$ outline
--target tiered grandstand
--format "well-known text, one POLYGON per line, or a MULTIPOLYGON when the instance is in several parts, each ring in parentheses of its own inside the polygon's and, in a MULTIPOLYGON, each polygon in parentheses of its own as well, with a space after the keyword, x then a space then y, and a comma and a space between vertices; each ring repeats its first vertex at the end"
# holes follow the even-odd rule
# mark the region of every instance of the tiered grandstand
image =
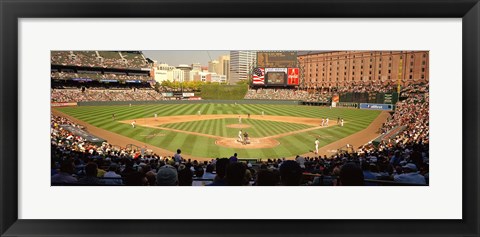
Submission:
POLYGON ((98 101, 144 101, 161 100, 162 96, 153 89, 154 81, 150 76, 150 63, 141 52, 135 51, 52 51, 51 56, 51 74, 52 86, 51 101, 60 103, 71 102, 98 101))
POLYGON ((135 69, 148 68, 150 67, 150 63, 141 52, 137 51, 51 51, 51 63, 52 67, 57 66, 75 66, 79 67, 102 68, 135 69))

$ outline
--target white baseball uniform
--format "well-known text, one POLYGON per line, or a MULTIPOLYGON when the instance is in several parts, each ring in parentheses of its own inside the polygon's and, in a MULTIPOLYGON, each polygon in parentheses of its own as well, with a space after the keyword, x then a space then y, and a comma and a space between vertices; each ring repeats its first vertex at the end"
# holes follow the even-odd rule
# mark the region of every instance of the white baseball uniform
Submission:
POLYGON ((326 121, 325 126, 328 126, 329 122, 329 119, 327 117, 326 121))
POLYGON ((314 153, 318 154, 318 150, 319 144, 318 138, 315 142, 315 150, 316 152, 314 153))

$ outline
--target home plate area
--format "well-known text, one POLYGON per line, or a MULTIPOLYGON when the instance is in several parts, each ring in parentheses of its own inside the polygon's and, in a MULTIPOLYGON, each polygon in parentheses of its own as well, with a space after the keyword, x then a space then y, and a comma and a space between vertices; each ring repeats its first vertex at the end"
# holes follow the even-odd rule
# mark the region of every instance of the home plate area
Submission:
POLYGON ((267 148, 272 148, 277 146, 280 144, 277 140, 270 138, 250 138, 250 143, 248 144, 244 144, 237 139, 239 138, 225 138, 223 139, 217 139, 215 142, 216 145, 225 147, 234 148, 252 149, 267 148))

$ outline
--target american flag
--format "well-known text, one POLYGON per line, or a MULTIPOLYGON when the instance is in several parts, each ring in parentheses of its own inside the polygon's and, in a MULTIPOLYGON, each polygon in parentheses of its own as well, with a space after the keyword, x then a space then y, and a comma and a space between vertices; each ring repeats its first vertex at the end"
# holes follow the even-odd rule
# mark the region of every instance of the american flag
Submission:
POLYGON ((252 80, 253 78, 253 84, 264 84, 264 76, 265 76, 264 72, 264 68, 255 68, 253 71, 253 75, 252 80))

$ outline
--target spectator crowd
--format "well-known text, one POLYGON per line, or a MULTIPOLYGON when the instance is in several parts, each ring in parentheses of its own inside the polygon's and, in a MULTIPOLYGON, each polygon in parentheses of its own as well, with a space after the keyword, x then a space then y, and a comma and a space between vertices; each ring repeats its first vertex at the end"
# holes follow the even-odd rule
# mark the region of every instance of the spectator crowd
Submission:
POLYGON ((51 56, 51 64, 54 65, 73 66, 86 67, 113 68, 121 68, 125 69, 130 68, 132 69, 147 68, 149 67, 149 63, 146 59, 141 52, 132 51, 128 52, 120 51, 52 51, 51 56))
POLYGON ((248 90, 246 95, 245 95, 244 99, 250 99, 273 100, 295 100, 313 102, 323 102, 327 103, 331 100, 332 94, 327 92, 309 92, 305 90, 291 89, 269 89, 259 88, 257 89, 252 89, 248 90))
POLYGON ((84 90, 79 88, 57 89, 51 89, 51 102, 61 103, 68 102, 75 102, 98 101, 148 101, 163 100, 164 98, 161 94, 154 90, 150 88, 111 88, 107 89, 103 87, 92 87, 84 90))
POLYGON ((83 73, 63 72, 51 72, 51 78, 57 80, 83 79, 100 80, 112 80, 123 81, 132 80, 146 82, 152 80, 148 75, 128 75, 125 73, 112 73, 104 74, 96 72, 97 73, 91 72, 93 73, 83 73))

